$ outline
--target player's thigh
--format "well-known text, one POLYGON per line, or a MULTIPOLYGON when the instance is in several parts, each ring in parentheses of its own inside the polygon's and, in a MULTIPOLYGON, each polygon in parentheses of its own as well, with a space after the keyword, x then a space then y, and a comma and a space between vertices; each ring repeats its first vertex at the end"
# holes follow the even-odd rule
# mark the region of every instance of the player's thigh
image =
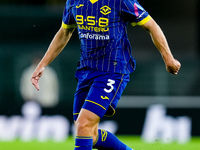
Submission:
POLYGON ((86 136, 90 135, 93 136, 94 140, 96 139, 98 132, 98 125, 100 121, 100 117, 94 113, 90 111, 85 109, 81 109, 81 110, 77 119, 76 122, 77 136, 86 136))
POLYGON ((76 122, 79 123, 77 122, 81 122, 83 124, 88 124, 89 122, 89 125, 93 127, 94 126, 98 124, 100 120, 100 117, 94 113, 90 111, 83 108, 82 110, 81 108, 81 110, 78 117, 76 122))
POLYGON ((103 73, 105 74, 96 78, 95 79, 90 89, 84 104, 83 107, 83 108, 88 110, 94 113, 100 117, 101 118, 105 115, 110 105, 114 106, 114 110, 116 108, 117 104, 118 101, 123 91, 129 80, 129 75, 118 74, 114 73, 103 73))

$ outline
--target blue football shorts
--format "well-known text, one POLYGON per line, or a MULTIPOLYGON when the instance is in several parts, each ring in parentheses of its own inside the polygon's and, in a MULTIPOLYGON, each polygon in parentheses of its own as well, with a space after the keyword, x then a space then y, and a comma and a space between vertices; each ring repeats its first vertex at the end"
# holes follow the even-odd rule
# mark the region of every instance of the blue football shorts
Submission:
POLYGON ((79 69, 76 72, 75 76, 78 81, 78 83, 74 98, 73 115, 75 122, 82 108, 86 109, 94 113, 100 117, 101 118, 104 116, 112 116, 115 114, 115 110, 117 106, 118 101, 121 97, 122 93, 130 79, 129 74, 121 74, 117 73, 107 72, 100 71, 86 67, 85 68, 79 69))

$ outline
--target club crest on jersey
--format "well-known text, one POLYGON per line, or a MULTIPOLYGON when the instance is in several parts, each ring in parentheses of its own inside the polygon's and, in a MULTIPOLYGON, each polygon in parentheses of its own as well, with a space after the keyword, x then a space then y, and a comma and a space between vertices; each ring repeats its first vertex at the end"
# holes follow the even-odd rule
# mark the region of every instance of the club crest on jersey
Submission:
POLYGON ((100 8, 100 12, 104 15, 108 15, 107 14, 111 13, 111 8, 106 5, 100 8))
POLYGON ((80 4, 75 7, 78 8, 85 6, 82 4, 80 4))

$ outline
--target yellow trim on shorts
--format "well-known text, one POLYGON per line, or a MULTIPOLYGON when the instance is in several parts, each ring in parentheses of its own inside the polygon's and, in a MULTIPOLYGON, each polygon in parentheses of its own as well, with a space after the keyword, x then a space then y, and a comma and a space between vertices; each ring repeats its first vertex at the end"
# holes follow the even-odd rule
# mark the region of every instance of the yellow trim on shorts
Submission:
POLYGON ((147 17, 140 21, 136 23, 137 22, 132 22, 131 25, 134 26, 139 25, 139 26, 143 25, 148 22, 151 18, 151 16, 149 14, 147 17))
POLYGON ((77 25, 75 24, 68 25, 63 22, 62 23, 62 27, 65 29, 77 28, 77 25))
POLYGON ((106 108, 99 104, 90 100, 84 100, 92 103, 93 103, 101 107, 105 110, 106 110, 106 108))

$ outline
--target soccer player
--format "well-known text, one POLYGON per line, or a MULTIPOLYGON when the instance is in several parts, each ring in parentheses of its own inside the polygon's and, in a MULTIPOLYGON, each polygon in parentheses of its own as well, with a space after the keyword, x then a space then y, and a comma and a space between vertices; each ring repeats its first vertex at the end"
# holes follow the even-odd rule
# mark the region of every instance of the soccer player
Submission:
POLYGON ((36 68, 31 79, 33 85, 39 90, 39 80, 43 73, 46 66, 50 64, 63 49, 68 42, 75 28, 77 28, 81 45, 81 56, 75 76, 78 81, 78 83, 74 99, 73 114, 76 127, 75 150, 92 150, 92 148, 107 150, 130 150, 132 149, 117 139, 117 137, 109 132, 104 130, 98 129, 98 124, 103 116, 113 116, 119 99, 129 80, 129 74, 135 70, 135 61, 131 53, 131 47, 127 35, 127 22, 130 22, 132 26, 138 25, 148 31, 151 37, 153 42, 161 54, 166 66, 167 71, 173 74, 177 74, 181 65, 178 60, 174 59, 169 47, 166 39, 161 29, 154 20, 143 7, 139 4, 137 0, 67 0, 63 14, 62 25, 61 27, 53 39, 46 53, 36 68))

